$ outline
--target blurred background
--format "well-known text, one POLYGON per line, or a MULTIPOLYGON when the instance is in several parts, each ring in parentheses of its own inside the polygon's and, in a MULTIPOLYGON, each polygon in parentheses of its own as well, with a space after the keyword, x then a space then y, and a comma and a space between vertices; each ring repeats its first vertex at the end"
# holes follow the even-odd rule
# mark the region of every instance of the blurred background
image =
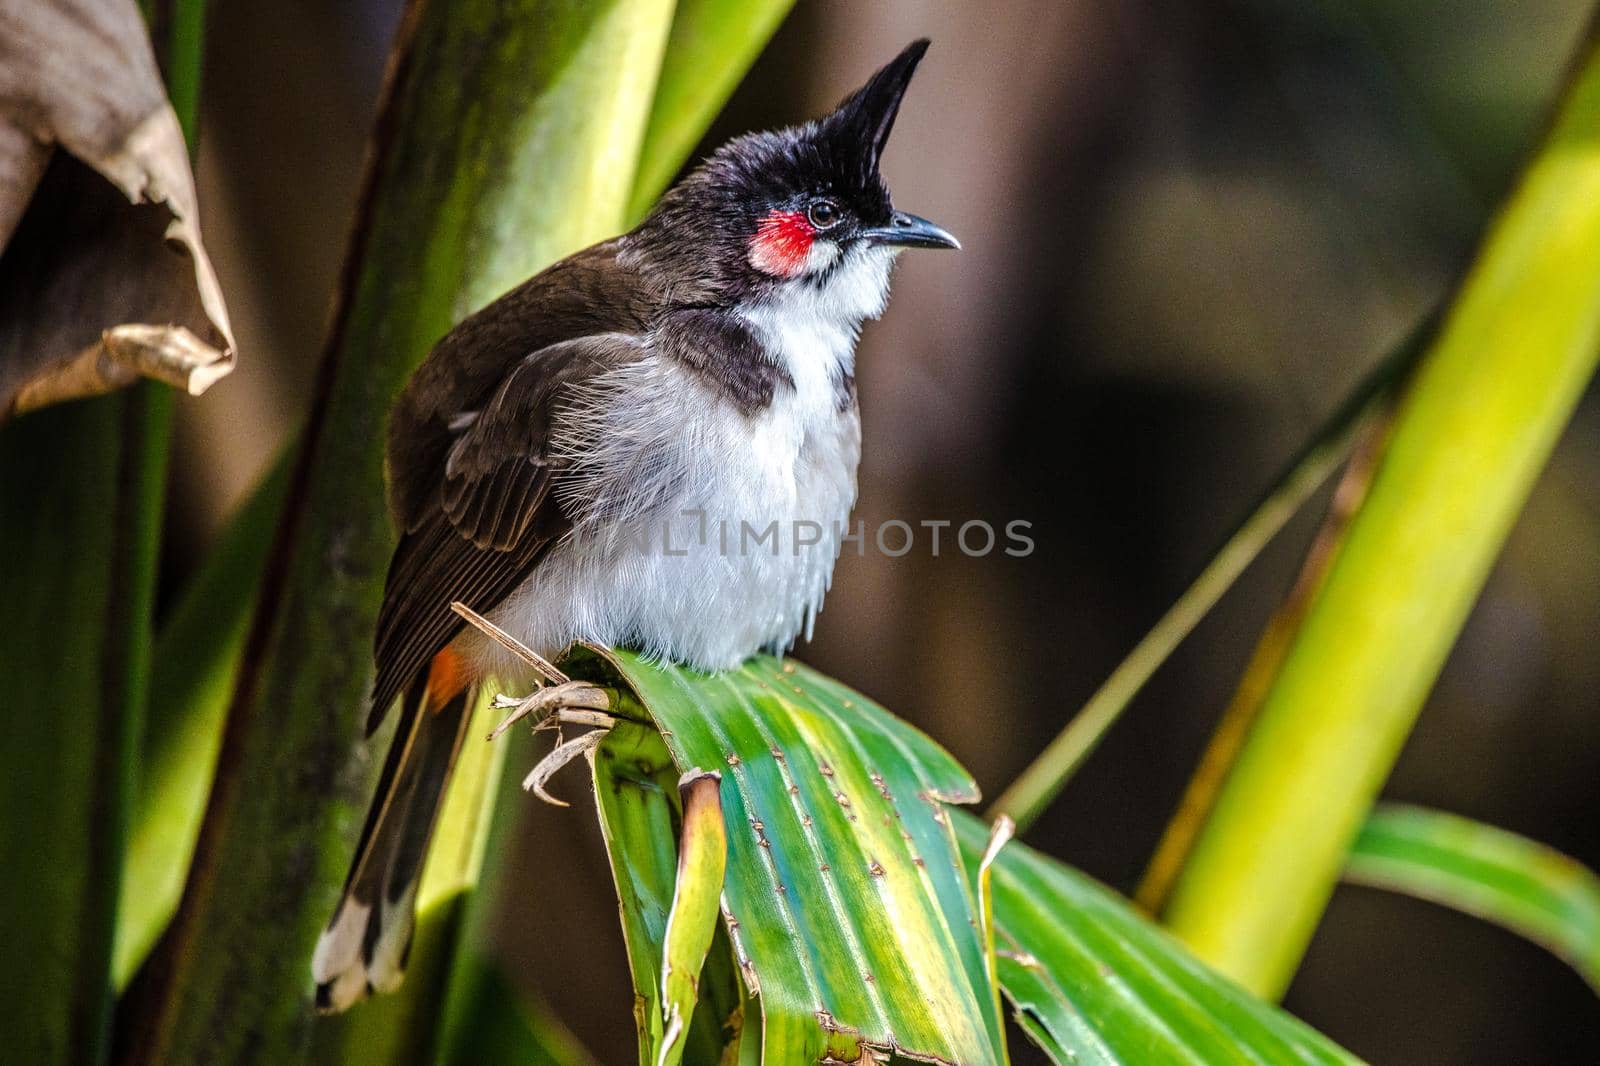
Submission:
MULTIPOLYGON (((846 554, 806 659, 912 719, 963 759, 991 797, 1025 765, 1184 587, 1324 416, 1445 292, 1535 136, 1591 5, 1585 0, 1427 0, 1056 0, 958 3, 801 0, 707 140, 819 114, 915 35, 934 38, 884 162, 898 204, 941 221, 965 242, 962 254, 906 257, 887 318, 867 329, 858 368, 866 435, 858 515, 866 520, 1029 520, 1037 549, 1027 559, 917 550, 901 558, 846 554)), ((205 230, 228 296, 241 350, 239 369, 200 402, 182 401, 165 585, 170 592, 304 417, 398 0, 215 5, 205 83, 199 179, 205 230)), ((1388 787, 1389 797, 1444 807, 1522 832, 1600 867, 1600 404, 1590 395, 1537 489, 1388 787)), ((1286 1006, 1375 1063, 1600 1063, 1600 1003, 1567 967, 1514 935, 1419 902, 1347 887, 1337 895, 1286 1006)), ((1125 891, 1132 890, 1269 613, 1287 588, 1322 512, 1321 498, 1275 544, 1153 683, 1028 839, 1125 891)), ((527 989, 543 994, 605 1063, 633 1058, 628 981, 607 866, 579 773, 554 786, 577 803, 566 811, 511 797, 521 821, 498 851, 498 952, 527 989)))

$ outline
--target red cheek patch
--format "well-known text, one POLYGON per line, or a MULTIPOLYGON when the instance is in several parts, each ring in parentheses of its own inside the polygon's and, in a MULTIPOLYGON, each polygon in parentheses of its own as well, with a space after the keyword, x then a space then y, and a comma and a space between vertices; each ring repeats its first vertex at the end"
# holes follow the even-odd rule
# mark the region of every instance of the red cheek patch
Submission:
POLYGON ((781 277, 791 277, 803 270, 815 237, 815 230, 802 212, 773 210, 759 223, 756 234, 751 240, 750 259, 753 266, 766 273, 781 277))

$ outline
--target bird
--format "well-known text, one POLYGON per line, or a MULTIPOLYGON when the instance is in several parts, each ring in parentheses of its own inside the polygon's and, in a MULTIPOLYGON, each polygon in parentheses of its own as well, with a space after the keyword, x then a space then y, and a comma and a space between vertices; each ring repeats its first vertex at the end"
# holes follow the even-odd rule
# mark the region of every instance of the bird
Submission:
MULTIPOLYGON (((515 677, 526 668, 451 609, 461 603, 550 659, 576 640, 618 647, 707 672, 731 669, 762 649, 782 653, 811 628, 845 538, 856 495, 861 438, 854 355, 862 325, 885 310, 892 267, 903 248, 960 248, 945 228, 894 207, 879 164, 909 83, 930 42, 919 38, 821 119, 731 139, 683 177, 633 230, 564 258, 465 319, 438 342, 404 386, 389 415, 385 463, 389 510, 401 536, 389 566, 374 642, 375 674, 367 726, 368 737, 395 704, 401 717, 340 900, 312 956, 317 1006, 335 1011, 399 986, 413 930, 417 886, 443 793, 467 729, 470 692, 483 679, 515 677)), ((574 683, 538 693, 544 708, 583 698, 574 683)))

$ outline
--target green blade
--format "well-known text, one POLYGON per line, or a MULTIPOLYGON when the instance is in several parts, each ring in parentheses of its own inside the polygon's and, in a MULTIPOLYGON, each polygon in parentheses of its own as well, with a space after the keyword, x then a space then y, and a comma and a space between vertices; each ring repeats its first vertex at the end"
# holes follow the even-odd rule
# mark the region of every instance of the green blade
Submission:
MULTIPOLYGON (((596 800, 603 836, 611 863, 635 996, 634 1010, 641 1066, 653 1066, 664 1035, 664 1010, 660 978, 675 886, 678 808, 675 798, 678 772, 658 732, 652 726, 624 720, 613 727, 596 750, 593 767, 596 800)), ((731 959, 731 947, 725 943, 713 951, 700 978, 701 1009, 694 1011, 688 1035, 688 1062, 719 1062, 726 1046, 740 1036, 739 999, 731 959)))
POLYGON ((123 989, 176 910, 199 830, 221 743, 221 733, 273 529, 288 486, 289 462, 280 461, 241 507, 157 634, 153 657, 149 711, 141 756, 140 787, 135 799, 119 909, 113 973, 115 988, 123 989))
POLYGON ((655 977, 660 971, 675 868, 673 810, 669 795, 678 774, 657 733, 648 726, 621 721, 605 738, 594 759, 594 788, 603 837, 610 855, 624 937, 635 988, 634 1010, 641 1066, 652 1066, 652 1049, 660 1044, 662 1009, 655 977))
POLYGON ((6 590, 6 614, 0 641, 0 677, 6 682, 5 727, 0 733, 0 802, 9 814, 0 823, 0 848, 9 871, 0 881, 0 941, 7 946, 0 967, 0 1046, 19 1061, 35 1063, 99 1062, 106 1058, 111 1014, 111 970, 121 863, 144 710, 155 565, 155 526, 161 512, 164 452, 128 446, 147 428, 161 434, 166 417, 146 419, 147 407, 167 407, 154 385, 142 384, 122 393, 50 407, 9 422, 0 435, 0 586, 6 590))
POLYGON ((642 217, 664 190, 791 7, 795 0, 679 0, 675 11, 628 209, 630 221, 642 217))
MULTIPOLYGON (((1004 1062, 1001 1024, 993 1007, 975 901, 948 825, 944 803, 976 801, 977 792, 965 770, 928 738, 867 699, 799 664, 758 656, 739 670, 712 677, 650 663, 632 654, 576 649, 563 665, 574 676, 626 687, 643 706, 623 709, 655 720, 678 768, 715 767, 723 773, 722 804, 729 833, 723 902, 742 974, 761 1011, 764 1063, 816 1061, 828 1054, 852 1062, 867 1049, 936 1061, 978 1063, 1004 1062)), ((628 831, 627 845, 648 854, 663 830, 644 826, 628 831)), ((624 927, 631 921, 624 892, 624 927)))
POLYGON ((1544 947, 1569 964, 1600 994, 1600 877, 1574 859, 1525 837, 1453 814, 1404 805, 1382 805, 1369 818, 1351 850, 1344 873, 1346 882, 1394 891, 1438 903, 1496 923, 1544 947))
POLYGON ((719 903, 726 865, 727 837, 719 797, 720 775, 713 771, 692 770, 684 775, 678 786, 683 814, 675 890, 665 932, 660 986, 663 1014, 661 1040, 653 1056, 655 1066, 677 1066, 683 1059, 689 1019, 693 1016, 699 996, 698 981, 710 951, 719 916, 719 903))
MULTIPOLYGON (((1019 1023, 1059 1063, 1122 1064, 1353 1063, 1358 1060, 1282 1010, 1260 1000, 1199 962, 1179 943, 1135 911, 1124 899, 1086 876, 1015 841, 1003 847, 988 868, 1002 988, 1017 1010, 1019 1023)), ((989 827, 965 811, 949 812, 968 866, 979 870, 990 839, 989 827)))

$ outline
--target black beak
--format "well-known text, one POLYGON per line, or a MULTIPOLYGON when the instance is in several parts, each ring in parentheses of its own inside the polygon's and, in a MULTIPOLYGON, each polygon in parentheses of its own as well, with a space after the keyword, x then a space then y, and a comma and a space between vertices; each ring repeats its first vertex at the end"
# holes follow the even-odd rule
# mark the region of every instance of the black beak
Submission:
POLYGON ((953 235, 940 226, 925 218, 896 210, 891 217, 889 225, 862 230, 860 236, 876 244, 891 246, 960 249, 960 243, 953 235))

